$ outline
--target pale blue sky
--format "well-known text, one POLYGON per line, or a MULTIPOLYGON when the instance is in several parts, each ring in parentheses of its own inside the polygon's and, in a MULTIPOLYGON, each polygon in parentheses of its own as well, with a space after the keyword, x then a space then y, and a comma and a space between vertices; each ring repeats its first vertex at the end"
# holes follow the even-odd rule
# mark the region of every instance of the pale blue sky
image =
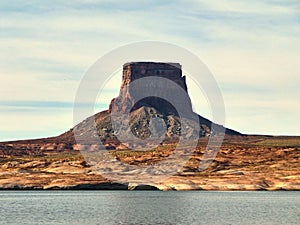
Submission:
MULTIPOLYGON (((281 1, 277 0, 203 0, 173 0, 163 1, 135 0, 125 1, 97 0, 50 1, 28 0, 10 1, 0 0, 0 140, 31 138, 57 135, 73 127, 72 107, 78 85, 85 72, 97 59, 114 48, 137 41, 154 40, 172 43, 188 49, 198 55, 214 75, 222 91, 226 108, 226 125, 244 133, 300 135, 299 121, 300 117, 300 63, 299 59, 300 49, 300 2, 296 0, 281 1)), ((105 108, 112 97, 116 96, 120 85, 120 77, 115 77, 104 90, 101 108, 105 108)), ((210 117, 206 104, 199 102, 194 106, 200 114, 210 117)), ((190 90, 193 99, 197 99, 198 90, 191 85, 190 90)))

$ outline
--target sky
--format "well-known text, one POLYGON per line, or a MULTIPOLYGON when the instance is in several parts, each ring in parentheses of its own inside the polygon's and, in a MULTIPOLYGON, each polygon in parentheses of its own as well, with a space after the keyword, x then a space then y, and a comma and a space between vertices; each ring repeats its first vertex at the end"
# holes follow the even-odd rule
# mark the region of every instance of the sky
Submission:
MULTIPOLYGON (((221 90, 224 100, 226 112, 226 126, 247 134, 296 135, 300 135, 299 123, 300 119, 300 0, 226 0, 222 1, 216 0, 121 0, 117 1, 107 0, 75 0, 71 1, 57 0, 48 1, 32 0, 0 0, 0 141, 54 136, 73 128, 73 104, 78 86, 82 78, 92 64, 103 55, 118 47, 135 42, 151 40, 171 43, 189 50, 198 56, 213 74, 221 90)), ((116 73, 104 89, 97 110, 106 109, 112 97, 117 96, 121 80, 120 73, 116 73)), ((199 91, 188 77, 189 90, 196 112, 211 119, 211 114, 207 103, 199 91)))

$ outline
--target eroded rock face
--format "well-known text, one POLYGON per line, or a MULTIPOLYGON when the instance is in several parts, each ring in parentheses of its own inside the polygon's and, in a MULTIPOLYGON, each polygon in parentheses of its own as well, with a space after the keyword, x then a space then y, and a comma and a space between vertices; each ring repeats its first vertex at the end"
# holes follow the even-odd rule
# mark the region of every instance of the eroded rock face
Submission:
POLYGON ((192 105, 188 93, 186 81, 186 77, 182 75, 181 65, 177 63, 143 62, 133 62, 124 64, 122 82, 119 95, 117 98, 113 99, 110 105, 110 112, 113 106, 117 108, 117 110, 125 112, 129 110, 133 111, 144 106, 149 107, 153 107, 161 113, 168 115, 177 115, 178 113, 172 104, 166 100, 157 96, 166 96, 167 99, 171 99, 177 101, 176 103, 181 105, 184 104, 184 109, 187 112, 192 112, 192 105), (134 93, 140 95, 146 91, 153 93, 153 95, 139 101, 134 97, 134 93), (187 94, 187 101, 181 101, 180 92, 183 91, 187 94), (173 82, 163 82, 163 80, 158 81, 154 78, 164 78, 173 82), (135 84, 138 79, 140 86, 135 84), (145 78, 143 83, 143 78, 145 78))
MULTIPOLYGON (((202 136, 206 136, 210 134, 210 121, 204 119, 193 112, 191 100, 189 96, 186 82, 186 78, 182 73, 181 65, 177 63, 145 62, 132 62, 123 65, 123 76, 119 96, 111 101, 108 112, 111 114, 111 120, 114 124, 114 133, 128 140, 135 140, 136 143, 135 137, 143 140, 155 136, 150 130, 151 122, 153 125, 153 119, 160 120, 161 127, 157 122, 157 126, 153 128, 157 136, 166 138, 169 140, 177 141, 179 136, 183 136, 183 129, 187 129, 186 136, 196 139, 202 136), (195 131, 195 127, 199 127, 200 121, 200 128, 195 131), (186 122, 183 128, 183 118, 186 122), (128 114, 130 118, 129 121, 126 119, 128 114)), ((101 130, 106 129, 102 125, 101 130)))
POLYGON ((185 80, 185 76, 182 75, 181 65, 178 63, 172 63, 150 62, 130 62, 132 63, 127 63, 123 65, 123 79, 121 87, 122 88, 137 79, 139 79, 148 76, 157 76, 164 77, 171 80, 175 82, 185 90, 187 91, 187 88, 185 80))

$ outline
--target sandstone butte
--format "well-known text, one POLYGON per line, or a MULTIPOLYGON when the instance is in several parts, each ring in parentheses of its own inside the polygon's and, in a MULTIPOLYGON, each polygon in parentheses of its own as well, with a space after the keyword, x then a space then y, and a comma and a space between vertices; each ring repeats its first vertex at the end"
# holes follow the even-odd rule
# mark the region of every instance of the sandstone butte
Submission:
MULTIPOLYGON (((107 150, 115 159, 128 165, 146 166, 153 165, 162 161, 172 154, 181 136, 181 121, 177 109, 163 99, 151 96, 138 102, 134 101, 133 92, 125 88, 134 81, 146 77, 163 77, 175 83, 188 93, 187 83, 182 73, 181 65, 177 63, 137 62, 123 64, 123 78, 119 96, 113 99, 108 110, 95 114, 65 133, 55 137, 39 139, 4 142, 0 143, 0 189, 97 189, 106 190, 110 189, 119 190, 135 189, 148 190, 268 190, 300 190, 300 137, 294 137, 259 135, 245 135, 230 129, 225 129, 225 137, 222 145, 216 157, 207 169, 202 171, 197 167, 201 161, 210 135, 217 133, 225 128, 216 125, 215 130, 211 129, 212 122, 193 112, 190 97, 186 100, 184 109, 187 114, 196 115, 199 121, 198 143, 191 156, 180 171, 158 183, 137 184, 123 180, 119 182, 109 180, 100 175, 85 159, 79 150, 82 146, 80 140, 86 141, 87 151, 93 151, 93 137, 99 138, 107 150), (127 145, 119 140, 115 134, 110 120, 113 107, 115 111, 120 112, 130 111, 130 123, 125 133, 131 131, 138 139, 145 140, 150 137, 149 124, 150 120, 156 117, 164 120, 167 129, 162 143, 154 148, 149 141, 148 151, 139 151, 140 145, 136 142, 136 148, 128 149, 127 145), (95 122, 96 133, 92 131, 91 127, 95 122), (78 135, 74 137, 76 130, 78 135)), ((165 86, 165 92, 170 94, 174 93, 174 86, 165 86)), ((145 83, 145 88, 150 87, 155 88, 158 83, 145 83)), ((188 135, 193 135, 193 129, 189 129, 188 135)), ((188 126, 193 127, 193 121, 189 121, 188 126)), ((118 174, 127 171, 118 171, 119 167, 115 169, 118 174)))

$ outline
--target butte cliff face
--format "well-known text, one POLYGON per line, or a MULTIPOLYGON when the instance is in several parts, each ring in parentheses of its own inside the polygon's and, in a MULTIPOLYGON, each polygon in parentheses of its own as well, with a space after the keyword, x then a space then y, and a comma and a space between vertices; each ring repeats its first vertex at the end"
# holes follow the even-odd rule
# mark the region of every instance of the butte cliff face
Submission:
MULTIPOLYGON (((147 141, 143 141, 145 145, 156 142, 158 144, 165 139, 178 139, 182 134, 182 124, 179 116, 183 116, 190 122, 185 126, 189 128, 188 137, 199 137, 199 130, 195 130, 197 118, 195 113, 193 113, 191 100, 188 94, 185 76, 182 75, 181 65, 177 63, 136 62, 126 63, 123 67, 123 77, 119 95, 118 97, 112 100, 109 109, 114 132, 122 142, 131 141, 130 146, 134 147, 143 140, 148 139, 147 141), (160 122, 153 126, 153 119, 160 120, 160 122)), ((205 128, 209 133, 209 127, 205 128)), ((205 135, 202 129, 201 135, 205 135)))
POLYGON ((181 65, 177 63, 144 62, 124 63, 123 70, 122 82, 119 96, 113 100, 110 106, 110 112, 113 103, 117 111, 126 111, 128 110, 133 111, 142 107, 151 107, 156 109, 157 111, 166 115, 171 114, 176 115, 178 113, 172 104, 166 100, 157 96, 165 96, 173 100, 177 100, 176 104, 184 104, 184 109, 188 112, 192 112, 192 105, 188 93, 186 81, 186 77, 182 75, 181 65), (156 96, 147 97, 138 101, 133 97, 131 92, 136 92, 139 97, 146 89, 152 90, 152 94, 156 96), (183 102, 178 102, 182 99, 175 99, 179 94, 178 88, 181 88, 187 95, 187 101, 183 102), (144 79, 144 83, 142 80, 139 87, 135 87, 129 88, 135 81, 144 79), (164 82, 164 80, 152 79, 150 78, 164 78, 173 82, 164 82))

